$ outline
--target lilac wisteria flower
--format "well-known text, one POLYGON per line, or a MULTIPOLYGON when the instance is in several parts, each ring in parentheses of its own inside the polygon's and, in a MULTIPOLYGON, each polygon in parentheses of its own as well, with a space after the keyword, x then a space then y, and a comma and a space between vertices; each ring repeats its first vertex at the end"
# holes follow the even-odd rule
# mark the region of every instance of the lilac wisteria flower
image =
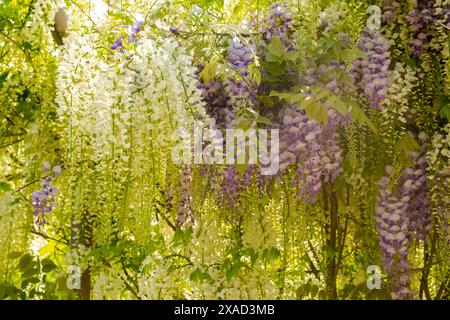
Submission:
POLYGON ((280 3, 274 3, 270 8, 270 15, 268 21, 268 26, 264 34, 264 39, 268 44, 272 41, 274 37, 278 37, 283 45, 283 47, 290 51, 294 49, 291 37, 292 31, 293 22, 290 14, 287 10, 285 5, 280 3))
MULTIPOLYGON (((427 138, 425 134, 421 133, 418 138, 422 143, 421 153, 411 153, 410 156, 415 165, 404 169, 394 187, 390 186, 390 177, 384 177, 379 181, 380 193, 376 210, 376 220, 380 238, 380 247, 384 258, 386 270, 392 279, 391 295, 395 299, 410 299, 412 292, 408 289, 409 280, 408 244, 415 240, 422 241, 427 245, 426 239, 432 226, 432 217, 430 207, 431 202, 427 192, 427 180, 426 173, 427 163, 425 142, 427 138)), ((388 166, 386 172, 391 176, 392 168, 388 166)))
POLYGON ((389 23, 395 20, 401 6, 399 1, 393 0, 383 0, 383 13, 382 18, 385 23, 389 23))
POLYGON ((251 76, 249 70, 250 65, 255 61, 254 52, 254 48, 250 47, 247 43, 243 43, 239 38, 232 39, 228 48, 228 61, 236 73, 238 73, 226 80, 226 88, 229 98, 228 104, 235 113, 246 108, 253 108, 255 104, 257 86, 255 81, 251 76))
MULTIPOLYGON (((41 189, 33 192, 32 195, 32 203, 34 211, 35 220, 36 224, 40 225, 44 225, 46 222, 46 214, 50 213, 57 204, 55 198, 59 193, 58 189, 52 184, 54 179, 53 175, 49 173, 42 181, 41 185, 41 189)), ((59 176, 62 172, 62 168, 60 166, 56 166, 52 169, 55 176, 59 176)), ((45 161, 43 170, 48 173, 50 170, 50 164, 45 161)))
POLYGON ((355 83, 360 83, 363 91, 369 100, 371 108, 380 109, 384 100, 388 92, 389 80, 389 73, 388 69, 391 62, 390 58, 389 45, 388 41, 383 37, 379 31, 375 30, 370 30, 366 28, 362 33, 359 44, 359 49, 365 53, 367 57, 367 60, 360 59, 356 59, 353 63, 351 71, 351 75, 355 83))
MULTIPOLYGON (((409 228, 408 205, 410 198, 393 192, 389 187, 390 177, 383 177, 379 182, 380 191, 375 219, 377 224, 380 248, 382 252, 386 271, 391 279, 391 295, 393 299, 407 299, 411 298, 411 291, 409 288, 410 278, 409 274, 408 249, 409 240, 408 233, 409 228)), ((388 167, 386 171, 389 175, 392 169, 388 167)))
POLYGON ((226 127, 227 124, 231 123, 233 119, 233 115, 230 107, 228 103, 229 98, 224 85, 223 81, 218 77, 217 78, 207 83, 201 78, 199 79, 199 83, 198 87, 202 90, 202 96, 203 100, 206 104, 205 108, 207 112, 216 122, 217 126, 222 127, 226 127))
POLYGON ((414 162, 414 166, 405 169, 399 181, 401 185, 404 197, 408 197, 409 201, 407 210, 409 217, 409 237, 412 239, 421 240, 426 243, 427 237, 432 227, 431 200, 428 195, 428 189, 426 168, 428 167, 427 150, 425 142, 427 138, 425 133, 422 133, 418 135, 422 143, 421 149, 419 153, 411 153, 410 156, 414 162))
POLYGON ((143 22, 139 21, 134 23, 134 24, 130 26, 126 26, 126 25, 120 27, 120 31, 125 29, 127 34, 129 35, 128 39, 125 39, 124 34, 122 33, 117 37, 114 43, 111 47, 112 50, 118 50, 123 53, 124 47, 124 41, 128 42, 129 43, 137 42, 138 38, 137 37, 138 33, 142 30, 143 24, 143 22))
POLYGON ((298 165, 297 173, 299 181, 299 192, 303 197, 309 201, 314 202, 316 196, 320 193, 322 170, 321 161, 319 155, 322 130, 319 124, 314 119, 309 119, 304 112, 300 110, 294 105, 290 105, 283 108, 280 114, 281 123, 280 142, 280 174, 284 173, 289 165, 298 165))
POLYGON ((444 26, 445 27, 450 28, 450 3, 445 1, 423 0, 424 1, 415 0, 412 10, 408 14, 407 19, 410 23, 413 33, 412 56, 418 59, 424 51, 430 47, 430 43, 435 33, 436 28, 444 26))
POLYGON ((180 198, 179 204, 178 206, 176 222, 177 226, 181 228, 190 226, 195 223, 195 219, 193 214, 191 205, 192 193, 191 183, 192 179, 192 174, 191 169, 188 165, 184 165, 180 170, 179 188, 180 198))

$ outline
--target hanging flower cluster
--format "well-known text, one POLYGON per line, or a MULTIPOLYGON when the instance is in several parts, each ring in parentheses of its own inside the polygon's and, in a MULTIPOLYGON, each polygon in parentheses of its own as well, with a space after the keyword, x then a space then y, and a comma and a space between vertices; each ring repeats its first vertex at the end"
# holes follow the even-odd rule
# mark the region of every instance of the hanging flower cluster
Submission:
MULTIPOLYGON (((410 278, 408 271, 409 267, 408 256, 408 245, 410 241, 408 237, 409 228, 408 203, 410 199, 408 196, 404 196, 400 193, 395 193, 389 189, 389 177, 384 177, 379 182, 380 193, 376 210, 376 216, 375 218, 380 238, 380 247, 384 257, 385 265, 386 270, 390 278, 391 288, 391 294, 393 299, 407 299, 411 297, 411 292, 409 288, 410 278)), ((389 175, 393 169, 390 167, 386 171, 389 175)))
POLYGON ((368 60, 356 59, 353 64, 351 74, 355 83, 361 83, 363 91, 369 100, 371 107, 377 109, 381 110, 383 102, 388 92, 389 80, 389 74, 390 58, 389 45, 386 39, 381 35, 379 31, 373 30, 365 29, 361 35, 359 46, 360 50, 366 54, 368 60))
POLYGON ((393 0, 384 0, 383 3, 383 9, 384 9, 383 13, 382 18, 385 23, 390 23, 395 20, 396 17, 398 13, 400 6, 400 5, 399 1, 393 0))
POLYGON ((399 182, 402 186, 403 192, 403 196, 407 197, 408 201, 408 205, 407 212, 409 216, 409 235, 411 239, 426 241, 426 239, 432 226, 432 217, 430 209, 430 204, 431 202, 428 195, 427 178, 426 170, 428 163, 426 153, 426 147, 425 143, 426 139, 426 135, 422 132, 419 136, 423 144, 421 152, 411 154, 411 157, 415 164, 415 165, 404 170, 404 172, 399 182))
POLYGON ((124 35, 121 31, 120 34, 111 47, 112 50, 118 50, 123 53, 124 47, 124 41, 126 41, 129 43, 133 43, 137 42, 138 38, 137 37, 138 33, 142 30, 143 22, 139 21, 132 24, 134 25, 128 26, 123 26, 119 29, 121 30, 125 30, 129 34, 129 38, 125 40, 124 35))
POLYGON ((227 78, 226 87, 229 97, 228 105, 232 108, 233 115, 236 115, 238 111, 248 108, 253 108, 256 102, 256 83, 250 75, 249 68, 254 61, 254 49, 247 44, 242 42, 239 38, 233 38, 228 47, 228 61, 237 74, 233 77, 227 78))
MULTIPOLYGON (((379 0, 383 3, 383 27, 378 31, 365 29, 358 40, 358 31, 373 0, 361 5, 344 1, 248 1, 241 7, 231 1, 200 7, 191 1, 125 0, 120 6, 96 1, 34 0, 27 9, 20 1, 4 2, 9 21, 0 21, 0 298, 76 298, 88 290, 54 292, 40 288, 56 286, 60 267, 79 266, 83 276, 83 288, 90 289, 90 299, 384 299, 385 290, 351 290, 351 283, 360 283, 359 275, 351 271, 380 263, 376 259, 379 252, 387 276, 381 288, 387 287, 394 299, 424 298, 447 299, 449 232, 450 126, 447 124, 450 73, 446 40, 450 0, 379 0), (259 158, 267 142, 258 129, 280 129, 279 154, 270 153, 272 170, 278 163, 280 171, 270 176, 262 175, 267 164, 225 164, 206 155, 218 142, 210 139, 228 129, 257 129, 259 158), (46 268, 38 268, 33 281, 21 284, 13 265, 21 266, 28 258, 12 265, 10 256, 29 251, 31 223, 34 226, 31 240, 42 237, 70 244, 57 246, 65 256, 48 277, 41 277, 46 268), (60 167, 45 163, 43 175, 34 183, 36 163, 49 158, 64 161, 64 175, 60 167), (190 155, 190 163, 180 163, 174 158, 178 147, 190 155), (413 54, 417 61, 408 58, 409 37, 414 37, 413 54), (408 139, 405 131, 428 132, 432 142, 422 133, 408 139), (357 47, 368 57, 355 60, 357 47), (386 175, 373 188, 387 162, 386 175), (208 61, 205 66, 193 64, 199 61, 208 61), (64 33, 57 39, 54 31, 64 33)), ((47 255, 53 246, 39 252, 32 244, 41 265, 60 256, 47 255)))
POLYGON ((283 173, 289 165, 299 164, 298 173, 300 185, 303 189, 301 193, 311 201, 314 201, 315 196, 320 192, 321 184, 321 161, 319 156, 320 146, 320 142, 322 131, 320 126, 314 119, 309 119, 303 111, 299 111, 295 105, 291 105, 284 108, 280 113, 282 128, 280 134, 280 173, 283 173))
POLYGON ((224 83, 219 77, 207 83, 201 78, 199 80, 199 87, 202 91, 203 100, 206 104, 205 108, 209 116, 215 120, 218 127, 224 127, 228 124, 233 120, 233 114, 228 103, 229 97, 225 89, 224 83))
POLYGON ((58 189, 52 184, 55 176, 59 176, 62 170, 60 166, 55 166, 53 169, 54 176, 50 173, 48 173, 50 169, 50 165, 47 161, 44 165, 44 172, 47 173, 41 184, 41 189, 33 192, 32 195, 32 201, 34 212, 35 219, 35 223, 41 226, 47 222, 45 215, 51 212, 53 208, 57 205, 55 198, 59 193, 58 189))
MULTIPOLYGON (((380 247, 385 258, 386 270, 392 278, 392 296, 396 299, 405 299, 410 298, 412 293, 408 288, 409 281, 408 244, 415 240, 427 243, 426 239, 432 226, 432 217, 430 209, 430 200, 427 193, 427 179, 426 174, 427 162, 425 141, 428 139, 424 133, 420 133, 418 137, 422 143, 421 153, 410 153, 410 157, 414 162, 414 166, 406 168, 396 182, 394 190, 390 189, 390 177, 384 177, 379 181, 380 193, 376 210, 376 220, 380 238, 380 247)), ((387 167, 386 172, 392 174, 392 167, 387 167)))
POLYGON ((441 1, 439 2, 432 0, 415 0, 414 5, 407 18, 411 26, 413 33, 412 53, 415 58, 419 58, 423 52, 430 47, 430 42, 433 37, 434 31, 439 23, 450 27, 450 3, 445 4, 441 1))
POLYGON ((286 5, 279 3, 274 3, 270 8, 270 15, 268 20, 268 24, 267 28, 264 33, 264 39, 268 44, 272 41, 274 37, 278 37, 282 43, 283 47, 290 51, 294 49, 293 43, 291 37, 293 22, 290 13, 286 9, 286 5))
POLYGON ((188 165, 184 165, 180 170, 179 189, 180 196, 180 200, 178 206, 177 217, 176 222, 178 227, 184 227, 193 225, 195 223, 195 219, 191 207, 192 189, 191 185, 192 177, 191 169, 188 165))

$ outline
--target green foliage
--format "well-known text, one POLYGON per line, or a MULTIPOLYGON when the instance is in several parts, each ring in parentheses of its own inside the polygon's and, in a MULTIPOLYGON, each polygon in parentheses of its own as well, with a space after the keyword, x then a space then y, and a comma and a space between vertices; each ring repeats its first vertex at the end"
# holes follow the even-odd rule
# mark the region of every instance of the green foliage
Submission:
MULTIPOLYGON (((450 118, 448 32, 440 26, 430 28, 432 44, 419 59, 411 56, 412 31, 406 18, 413 1, 402 2, 396 19, 380 31, 392 43, 390 77, 401 62, 415 77, 391 85, 381 111, 371 109, 358 83, 353 83, 350 72, 354 59, 367 59, 357 44, 367 19, 367 5, 377 1, 335 0, 285 2, 293 17, 292 50, 287 50, 278 36, 263 44, 271 0, 105 1, 109 9, 102 13, 97 1, 78 0, 66 2, 70 28, 59 47, 52 36, 55 2, 42 0, 38 11, 33 0, 0 2, 0 299, 391 299, 390 280, 382 270, 382 289, 368 290, 366 266, 383 263, 375 217, 380 177, 386 176, 385 165, 393 166, 392 182, 395 186, 402 171, 413 164, 409 155, 426 147, 428 154, 430 212, 435 220, 426 242, 418 240, 410 245, 411 285, 417 298, 448 299, 448 217, 444 214, 448 204, 448 122, 450 118), (182 181, 185 167, 172 163, 169 153, 174 144, 170 137, 177 127, 192 128, 192 120, 207 119, 197 77, 206 84, 232 76, 239 80, 248 80, 231 67, 226 57, 229 40, 235 37, 256 46, 255 59, 248 69, 248 78, 260 85, 255 106, 237 111, 237 128, 279 128, 278 110, 291 103, 325 128, 331 109, 351 119, 351 124, 337 130, 336 144, 342 152, 341 173, 333 182, 322 177, 320 193, 314 203, 305 201, 297 191, 305 185, 298 182, 299 167, 289 166, 283 175, 261 178, 256 167, 250 174, 250 182, 237 184, 234 207, 220 196, 226 166, 189 165, 187 195, 182 181), (40 188, 44 177, 53 171, 42 172, 43 162, 62 166, 62 173, 55 181, 57 205, 47 214, 48 223, 39 227, 35 221, 32 193, 40 188), (69 268, 75 266, 91 283, 86 293, 68 288, 69 268), (322 74, 313 85, 304 79, 308 71, 333 64, 343 66, 322 74), (137 34, 138 42, 129 41, 129 30, 120 27, 142 20, 145 28, 137 34), (184 200, 196 223, 182 226, 178 220, 184 200), (124 53, 110 47, 122 35, 124 53), (335 78, 339 93, 332 92, 325 84, 335 78), (430 139, 424 144, 414 136, 425 131, 430 139), (413 91, 401 95, 402 83, 409 82, 413 91), (196 75, 197 62, 204 68, 196 75)), ((246 179, 248 165, 236 165, 239 180, 246 179)))

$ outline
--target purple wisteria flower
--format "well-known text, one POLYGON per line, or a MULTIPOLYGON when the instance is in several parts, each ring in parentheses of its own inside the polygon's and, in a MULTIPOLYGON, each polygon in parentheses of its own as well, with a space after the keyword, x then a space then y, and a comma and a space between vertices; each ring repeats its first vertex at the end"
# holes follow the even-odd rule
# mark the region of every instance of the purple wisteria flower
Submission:
MULTIPOLYGON (((409 197, 396 194, 389 189, 389 177, 384 177, 379 181, 380 193, 376 210, 376 221, 379 234, 380 244, 380 248, 383 254, 386 271, 390 277, 391 281, 391 294, 393 299, 407 299, 411 298, 411 292, 409 288, 410 279, 409 275, 408 248, 409 241, 408 230, 410 222, 407 211, 408 207, 409 197)), ((386 171, 389 173, 392 169, 388 167, 386 171)))
POLYGON ((396 17, 401 6, 399 1, 393 0, 383 0, 383 12, 382 19, 385 23, 389 23, 395 20, 396 17))
POLYGON ((450 2, 439 3, 438 1, 430 0, 415 0, 414 5, 407 18, 411 26, 413 33, 412 56, 418 59, 424 51, 429 48, 431 39, 432 39, 436 28, 439 26, 445 25, 450 29, 450 2))
MULTIPOLYGON (((408 244, 415 240, 422 241, 427 245, 427 237, 432 226, 432 216, 430 208, 431 201, 427 192, 427 183, 426 170, 427 166, 426 149, 426 135, 422 133, 418 135, 422 145, 420 153, 411 153, 410 157, 415 162, 414 166, 405 169, 392 189, 389 185, 390 181, 389 177, 384 177, 379 181, 380 193, 376 210, 376 219, 380 240, 380 247, 384 258, 386 270, 392 280, 391 294, 394 299, 410 299, 412 292, 408 289, 409 281, 408 244)), ((386 172, 390 175, 392 171, 392 167, 387 167, 386 172)))
MULTIPOLYGON (((41 185, 41 189, 33 192, 32 195, 32 203, 34 211, 35 220, 36 224, 40 225, 44 225, 46 222, 46 214, 50 213, 57 204, 54 197, 58 196, 59 192, 57 188, 53 186, 52 181, 53 183, 54 177, 49 173, 42 181, 41 185)), ((56 166, 52 169, 55 176, 59 176, 62 170, 60 166, 56 166)), ((49 172, 50 166, 48 162, 44 162, 44 172, 49 172)))
POLYGON ((414 162, 414 166, 405 169, 398 182, 401 187, 404 196, 408 197, 409 201, 407 210, 409 218, 409 236, 412 241, 414 239, 423 241, 427 244, 427 237, 432 227, 431 200, 428 195, 428 189, 426 169, 428 164, 427 155, 427 150, 425 142, 427 138, 425 134, 422 133, 418 135, 422 143, 421 149, 419 153, 411 153, 410 156, 414 162))
POLYGON ((268 26, 264 34, 264 39, 268 44, 272 41, 274 37, 278 37, 285 48, 290 51, 295 50, 291 39, 293 22, 290 13, 286 9, 286 5, 279 3, 274 3, 270 8, 270 15, 268 21, 268 26))
POLYGON ((192 190, 191 186, 192 176, 191 169, 188 165, 184 165, 180 170, 179 188, 180 196, 180 201, 178 205, 177 216, 176 222, 177 226, 181 228, 190 226, 195 223, 195 219, 192 210, 191 204, 192 194, 192 190))
POLYGON ((375 109, 381 109, 384 100, 388 92, 389 78, 389 74, 388 69, 391 62, 388 42, 378 31, 374 30, 365 29, 361 36, 359 44, 359 49, 365 53, 367 57, 367 60, 357 59, 353 62, 351 73, 354 83, 360 83, 361 86, 370 103, 371 107, 375 109))
POLYGON ((138 41, 137 34, 141 31, 143 26, 143 22, 139 21, 134 23, 134 24, 130 26, 126 26, 126 25, 120 27, 120 30, 125 29, 126 29, 129 36, 127 40, 122 33, 117 37, 115 41, 111 47, 112 50, 118 50, 123 53, 124 47, 124 41, 128 42, 129 43, 133 43, 138 41))
POLYGON ((284 173, 289 165, 298 165, 297 173, 299 181, 299 193, 308 201, 313 202, 320 191, 321 185, 322 167, 319 155, 322 130, 319 124, 314 120, 308 118, 304 111, 300 110, 294 105, 290 105, 283 108, 280 113, 281 126, 280 135, 280 174, 284 173))
POLYGON ((230 43, 228 50, 228 60, 230 64, 237 73, 236 77, 230 77, 226 83, 227 92, 229 97, 228 104, 235 114, 239 111, 245 108, 253 108, 256 102, 256 95, 257 85, 250 75, 249 70, 250 65, 254 62, 254 50, 246 44, 241 42, 239 38, 234 38, 230 43))
POLYGON ((223 81, 218 77, 207 84, 201 77, 199 80, 198 88, 201 89, 203 101, 207 104, 205 107, 207 112, 215 121, 218 127, 225 127, 232 122, 233 118, 233 114, 230 107, 228 103, 229 98, 224 85, 223 81))

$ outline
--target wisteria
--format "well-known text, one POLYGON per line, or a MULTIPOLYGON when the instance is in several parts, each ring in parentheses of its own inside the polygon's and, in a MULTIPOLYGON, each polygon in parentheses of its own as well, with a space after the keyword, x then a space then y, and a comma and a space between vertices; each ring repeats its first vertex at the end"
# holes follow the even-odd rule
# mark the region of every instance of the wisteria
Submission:
MULTIPOLYGON (((383 177, 379 182, 380 193, 376 210, 376 219, 378 231, 380 238, 380 246, 385 262, 385 268, 390 278, 391 285, 390 290, 393 299, 407 299, 411 297, 411 292, 409 288, 410 278, 409 272, 408 249, 408 245, 410 241, 408 236, 410 221, 408 214, 408 203, 410 199, 407 195, 403 195, 401 191, 391 190, 389 177, 383 177)), ((386 171, 389 175, 393 170, 389 166, 386 171)))
POLYGON ((383 3, 383 9, 384 9, 382 18, 385 23, 389 23, 395 20, 396 17, 401 6, 399 1, 393 0, 384 0, 383 3))
POLYGON ((199 79, 199 87, 202 91, 203 100, 205 101, 206 105, 206 110, 210 116, 214 119, 218 127, 223 128, 227 126, 232 120, 233 113, 231 108, 228 103, 229 97, 226 91, 223 81, 219 78, 218 78, 206 83, 203 79, 199 79))
MULTIPOLYGON (((380 240, 380 247, 384 256, 386 269, 392 280, 392 295, 394 299, 403 299, 410 298, 412 293, 408 287, 410 282, 408 255, 408 244, 415 240, 421 240, 427 244, 427 238, 432 225, 432 217, 430 213, 430 200, 427 194, 427 180, 426 176, 427 160, 424 150, 427 137, 425 133, 420 133, 418 137, 422 144, 420 153, 413 152, 408 155, 416 164, 403 170, 397 182, 393 184, 389 177, 384 177, 379 181, 380 193, 376 210, 376 219, 380 240)), ((388 166, 385 171, 392 177, 393 168, 388 166)))
POLYGON ((246 43, 244 43, 238 38, 233 38, 230 43, 228 49, 228 61, 233 69, 231 70, 236 73, 226 81, 226 88, 229 98, 228 104, 231 108, 234 115, 241 110, 248 108, 253 108, 256 102, 256 84, 250 73, 249 67, 254 61, 254 49, 246 43))
POLYGON ((48 174, 42 180, 41 185, 41 189, 33 192, 32 195, 32 201, 34 212, 35 219, 35 223, 41 226, 47 223, 46 215, 51 212, 53 208, 57 205, 55 198, 59 193, 58 189, 53 185, 54 176, 56 177, 60 175, 62 170, 60 166, 55 166, 53 169, 53 174, 49 173, 50 169, 50 165, 47 161, 44 164, 44 172, 48 174))
POLYGON ((403 196, 407 197, 408 201, 407 211, 409 216, 409 236, 413 239, 427 241, 427 237, 432 226, 432 216, 430 210, 430 200, 427 192, 428 187, 426 170, 428 165, 426 153, 426 135, 422 132, 419 136, 423 144, 420 153, 412 153, 411 157, 415 164, 413 167, 406 168, 398 184, 402 184, 403 196))
POLYGON ((126 40, 122 32, 119 32, 119 36, 116 39, 114 43, 111 47, 112 50, 118 50, 123 53, 124 47, 124 40, 128 43, 133 43, 138 41, 137 35, 141 30, 143 26, 143 22, 142 21, 138 21, 133 24, 134 25, 128 26, 123 26, 119 29, 121 30, 125 30, 125 31, 129 36, 126 40))
POLYGON ((176 222, 177 226, 184 228, 188 226, 192 226, 195 222, 195 218, 192 211, 192 207, 191 202, 192 198, 191 189, 192 173, 190 167, 187 165, 180 169, 179 189, 180 199, 177 212, 177 217, 176 222))
POLYGON ((267 24, 268 24, 267 28, 264 33, 264 39, 268 44, 272 41, 274 37, 278 37, 282 44, 284 48, 290 51, 293 51, 292 32, 293 22, 290 14, 287 10, 285 5, 281 3, 274 3, 270 8, 270 15, 267 24))
POLYGON ((295 105, 291 105, 284 108, 280 113, 282 128, 280 134, 280 172, 283 173, 289 165, 294 165, 298 164, 297 172, 299 180, 299 186, 301 195, 310 201, 314 203, 316 195, 320 192, 321 184, 322 169, 321 160, 319 152, 321 148, 320 142, 322 133, 320 125, 314 119, 309 119, 303 111, 299 111, 295 105))
POLYGON ((415 58, 419 58, 423 52, 427 50, 430 46, 430 43, 435 33, 433 31, 439 26, 450 28, 450 3, 443 1, 439 2, 431 0, 427 0, 423 1, 415 0, 414 5, 407 17, 412 29, 413 33, 412 53, 415 58))
MULTIPOLYGON (((449 54, 450 0, 267 1, 255 0, 115 0, 101 1, 26 0, 0 2, 0 300, 130 300, 135 299, 186 300, 448 300, 450 272, 449 195, 450 175, 450 59, 449 54)), ((180 303, 170 311, 171 317, 214 317, 213 311, 180 303)), ((239 313, 252 313, 251 306, 240 308, 239 313)))
POLYGON ((359 45, 360 50, 366 54, 367 58, 366 60, 360 59, 355 60, 353 65, 351 74, 355 83, 360 83, 362 89, 369 101, 372 108, 378 109, 382 109, 382 104, 388 92, 390 58, 389 45, 386 39, 382 36, 380 31, 366 29, 362 32, 359 45))

